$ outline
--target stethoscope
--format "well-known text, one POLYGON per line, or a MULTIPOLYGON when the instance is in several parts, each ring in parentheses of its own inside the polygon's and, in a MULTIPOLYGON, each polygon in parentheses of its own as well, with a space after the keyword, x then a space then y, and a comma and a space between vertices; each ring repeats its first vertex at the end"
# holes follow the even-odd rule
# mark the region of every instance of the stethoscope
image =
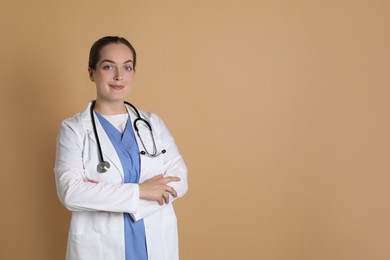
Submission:
MULTIPOLYGON (((150 124, 147 120, 142 118, 139 112, 135 106, 125 100, 124 103, 132 108, 135 112, 137 116, 133 123, 133 126, 144 149, 139 154, 144 155, 151 157, 156 157, 167 152, 164 148, 161 152, 158 152, 155 140, 153 135, 152 128, 150 124), (153 152, 151 153, 148 151, 140 135, 138 127, 138 123, 142 123, 148 127, 153 143, 153 152)), ((90 107, 90 112, 92 123, 94 133, 98 149, 99 162, 97 166, 97 172, 102 173, 107 172, 110 167, 110 163, 104 160, 100 142, 97 132, 95 120, 93 110, 96 102, 97 101, 93 100, 90 107)))

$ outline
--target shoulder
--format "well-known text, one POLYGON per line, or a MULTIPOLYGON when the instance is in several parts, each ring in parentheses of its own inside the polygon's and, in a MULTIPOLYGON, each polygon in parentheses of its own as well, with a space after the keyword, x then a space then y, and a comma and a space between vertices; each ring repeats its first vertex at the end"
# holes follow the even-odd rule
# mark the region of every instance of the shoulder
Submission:
POLYGON ((91 120, 88 113, 88 109, 85 110, 74 115, 73 116, 63 120, 61 124, 61 132, 64 131, 69 131, 77 133, 81 133, 86 131, 88 127, 87 126, 88 124, 91 120))
POLYGON ((144 117, 148 119, 155 120, 161 120, 161 119, 158 114, 157 114, 153 112, 141 110, 139 110, 140 114, 144 117))
POLYGON ((168 128, 161 117, 157 114, 156 113, 139 110, 141 116, 145 119, 150 123, 154 133, 161 138, 166 142, 169 142, 173 140, 173 138, 168 128))
POLYGON ((145 118, 151 124, 155 127, 160 127, 165 124, 164 123, 162 119, 157 113, 141 110, 139 110, 141 117, 145 118))
POLYGON ((61 127, 67 127, 74 128, 81 127, 81 112, 76 114, 71 117, 67 118, 62 121, 61 127))

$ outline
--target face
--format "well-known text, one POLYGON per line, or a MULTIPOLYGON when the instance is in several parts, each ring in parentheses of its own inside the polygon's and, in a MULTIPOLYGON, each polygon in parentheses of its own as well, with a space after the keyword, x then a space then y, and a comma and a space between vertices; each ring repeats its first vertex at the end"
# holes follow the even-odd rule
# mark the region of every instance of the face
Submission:
POLYGON ((132 87, 134 79, 134 75, 133 56, 131 50, 125 45, 121 43, 113 43, 103 47, 100 51, 100 59, 96 65, 96 70, 89 68, 90 79, 95 83, 97 91, 97 99, 101 102, 116 102, 120 101, 123 102, 132 87))

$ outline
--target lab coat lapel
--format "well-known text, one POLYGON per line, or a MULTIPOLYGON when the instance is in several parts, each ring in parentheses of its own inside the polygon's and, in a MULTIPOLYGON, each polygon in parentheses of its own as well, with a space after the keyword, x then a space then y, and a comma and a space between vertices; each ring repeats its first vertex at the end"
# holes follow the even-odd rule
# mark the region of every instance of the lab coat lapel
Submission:
MULTIPOLYGON (((154 176, 163 172, 162 162, 163 158, 162 156, 152 158, 148 156, 140 154, 140 183, 154 176)), ((140 123, 138 126, 141 137, 143 141, 147 148, 151 151, 153 146, 149 128, 144 125, 146 124, 140 123)), ((137 118, 137 114, 133 110, 132 108, 128 107, 128 111, 130 115, 131 119, 131 125, 135 135, 139 151, 144 151, 142 143, 134 127, 134 122, 137 118)), ((149 119, 147 115, 143 114, 142 115, 143 111, 139 111, 142 117, 147 120, 151 125, 152 123, 149 119)))
MULTIPOLYGON (((143 151, 143 146, 136 131, 134 127, 134 122, 138 117, 134 110, 131 107, 127 106, 128 113, 130 114, 131 122, 131 126, 133 130, 135 138, 136 137, 138 148, 140 152, 143 151)), ((141 124, 139 127, 139 130, 141 133, 145 130, 141 124)), ((141 157, 141 164, 142 162, 142 155, 141 157)))
MULTIPOLYGON (((103 155, 103 160, 108 161, 111 165, 111 167, 116 167, 121 174, 123 180, 124 176, 123 169, 119 158, 114 147, 104 129, 100 123, 98 118, 94 115, 95 119, 96 127, 103 155)), ((82 117, 83 127, 87 130, 90 141, 97 145, 90 116, 90 110, 91 102, 87 109, 83 111, 81 117, 82 117)), ((96 156, 98 156, 98 150, 97 152, 96 156)))

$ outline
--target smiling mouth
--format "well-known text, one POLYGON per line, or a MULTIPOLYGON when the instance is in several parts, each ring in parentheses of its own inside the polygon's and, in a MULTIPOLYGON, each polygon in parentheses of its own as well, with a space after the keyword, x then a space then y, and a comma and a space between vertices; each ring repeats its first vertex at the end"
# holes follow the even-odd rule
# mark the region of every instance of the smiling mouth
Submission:
POLYGON ((123 89, 125 87, 122 85, 111 85, 110 83, 110 87, 114 89, 119 90, 123 89))

